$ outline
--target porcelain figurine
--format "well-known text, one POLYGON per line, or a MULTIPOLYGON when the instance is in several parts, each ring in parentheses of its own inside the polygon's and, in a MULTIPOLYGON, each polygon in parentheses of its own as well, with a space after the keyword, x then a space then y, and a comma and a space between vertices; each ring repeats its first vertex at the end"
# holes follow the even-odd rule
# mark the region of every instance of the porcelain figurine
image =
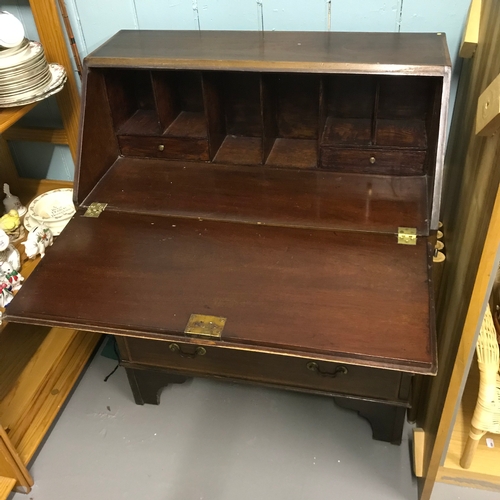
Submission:
POLYGON ((21 224, 20 216, 17 210, 13 209, 6 214, 0 218, 0 228, 4 230, 7 234, 15 231, 21 224))
POLYGON ((3 262, 0 266, 1 271, 6 280, 11 284, 12 290, 18 290, 21 286, 24 279, 21 274, 17 271, 7 262, 3 262))
POLYGON ((19 252, 10 242, 9 236, 5 232, 4 230, 0 229, 0 263, 7 262, 10 264, 15 271, 19 271, 21 267, 20 254, 19 252))
POLYGON ((4 307, 8 305, 14 297, 13 293, 13 288, 9 281, 6 277, 4 273, 0 269, 0 307, 4 307))
POLYGON ((8 282, 2 281, 0 283, 0 307, 4 307, 8 305, 10 303, 14 296, 9 288, 10 288, 8 282))
POLYGON ((6 183, 4 183, 3 189, 6 196, 3 201, 6 212, 8 212, 11 210, 16 210, 21 217, 25 215, 27 211, 27 207, 24 207, 17 196, 11 194, 9 185, 6 183))
POLYGON ((43 258, 45 254, 45 249, 53 244, 53 235, 50 229, 43 225, 39 225, 30 231, 26 241, 22 243, 25 247, 25 253, 29 259, 33 259, 39 254, 43 258))
POLYGON ((0 229, 4 230, 8 235, 12 244, 18 240, 24 236, 24 231, 19 214, 16 209, 12 209, 6 214, 0 218, 0 229))

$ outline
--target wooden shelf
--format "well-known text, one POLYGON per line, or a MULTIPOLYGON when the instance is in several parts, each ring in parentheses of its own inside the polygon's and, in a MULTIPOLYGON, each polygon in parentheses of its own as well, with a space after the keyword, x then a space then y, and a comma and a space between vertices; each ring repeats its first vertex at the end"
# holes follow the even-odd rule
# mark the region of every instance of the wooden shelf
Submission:
POLYGON ((181 137, 207 138, 207 127, 205 115, 202 113, 182 111, 165 132, 164 136, 181 137))
POLYGON ((37 103, 33 103, 25 106, 16 107, 12 108, 6 108, 0 109, 0 134, 1 134, 14 124, 32 109, 36 106, 37 103))
MULTIPOLYGON (((3 324, 0 333, 0 422, 7 432, 9 440, 17 452, 23 464, 27 465, 39 446, 100 339, 100 334, 82 332, 59 328, 42 328, 35 326, 10 323, 3 324)), ((21 246, 22 275, 27 279, 40 260, 27 260, 21 246)), ((59 182, 47 181, 28 183, 38 193, 60 186, 59 182)))
POLYGON ((139 136, 160 135, 160 127, 157 114, 155 110, 145 109, 139 109, 121 126, 118 132, 118 135, 135 135, 139 136))
POLYGON ((247 137, 243 136, 227 135, 217 153, 214 159, 214 163, 226 163, 247 165, 250 164, 258 164, 262 163, 262 140, 258 137, 247 137))
POLYGON ((6 500, 9 495, 13 489, 15 485, 16 481, 14 478, 0 476, 0 500, 6 500))
MULTIPOLYGON (((17 324, 9 324, 0 335, 0 345, 8 343, 10 358, 5 364, 21 362, 26 364, 15 382, 8 387, 0 387, 5 396, 0 400, 0 420, 8 432, 8 436, 23 463, 28 464, 57 415, 78 377, 98 343, 101 334, 79 332, 74 330, 53 328, 42 328, 17 324), (21 350, 34 343, 39 344, 33 355, 28 360, 21 350)), ((8 376, 3 382, 13 382, 8 376)))
POLYGON ((481 439, 469 469, 463 469, 460 465, 460 461, 470 428, 472 416, 476 405, 479 383, 479 374, 476 360, 474 360, 471 368, 455 424, 453 429, 447 454, 444 465, 439 468, 437 477, 438 481, 457 485, 490 490, 500 491, 500 435, 488 434, 481 439), (485 441, 488 437, 494 440, 495 448, 488 448, 485 441))
MULTIPOLYGON (((5 322, 0 328, 0 500, 6 499, 13 489, 28 493, 33 483, 27 465, 36 452, 99 341, 101 335, 93 333, 84 333, 73 330, 29 327, 5 322)), ((35 196, 51 189, 72 186, 70 182, 27 179, 19 178, 7 141, 13 140, 41 141, 56 144, 67 144, 76 162, 79 119, 79 94, 56 1, 29 0, 39 36, 49 62, 57 62, 66 68, 67 82, 62 90, 56 96, 65 130, 33 129, 10 129, 18 120, 35 107, 37 103, 15 108, 0 109, 0 165, 3 182, 8 182, 25 205, 35 196)), ((22 274, 26 278, 38 262, 23 260, 22 274)))
MULTIPOLYGON (((20 469, 26 468, 42 442, 101 338, 100 334, 60 328, 41 328, 36 326, 11 323, 4 323, 0 330, 0 422, 5 432, 11 454, 21 465, 20 469)), ((48 190, 72 184, 58 181, 49 181, 21 180, 23 198, 29 193, 34 196, 48 190)), ((16 478, 8 477, 0 478, 0 500, 5 497, 16 486, 25 488, 23 492, 29 492, 30 483, 21 484, 19 474, 16 478), (6 492, 2 498, 2 487, 6 492)), ((40 260, 27 260, 21 247, 22 273, 26 280, 40 260)))
POLYGON ((500 137, 498 133, 489 137, 477 136, 474 131, 479 99, 488 83, 498 76, 498 68, 490 62, 499 59, 500 53, 500 26, 497 21, 500 15, 500 3, 493 0, 483 0, 481 8, 481 37, 473 58, 462 65, 460 78, 447 147, 446 164, 453 169, 453 175, 446 175, 443 184, 443 204, 440 218, 443 224, 446 259, 443 275, 437 295, 436 320, 439 343, 439 371, 424 391, 416 421, 425 433, 422 476, 419 482, 419 500, 430 500, 435 480, 462 486, 500 491, 500 436, 491 434, 496 448, 488 449, 482 437, 469 469, 462 469, 459 463, 465 444, 477 398, 477 364, 473 358, 484 313, 489 301, 493 278, 497 272, 500 235, 500 185, 498 172, 500 137))
POLYGON ((276 138, 273 147, 266 162, 268 166, 286 167, 307 168, 311 169, 316 167, 317 163, 317 143, 315 140, 299 139, 294 139, 276 138))
MULTIPOLYGON (((34 326, 11 323, 4 323, 0 332, 0 422, 7 432, 10 442, 16 450, 23 464, 27 465, 33 456, 58 413, 79 375, 86 365, 100 338, 100 334, 88 333, 59 328, 42 328, 34 326)), ((40 260, 26 260, 24 253, 20 248, 23 264, 21 273, 27 280, 40 260)), ((43 186, 51 188, 51 183, 47 182, 43 186)))

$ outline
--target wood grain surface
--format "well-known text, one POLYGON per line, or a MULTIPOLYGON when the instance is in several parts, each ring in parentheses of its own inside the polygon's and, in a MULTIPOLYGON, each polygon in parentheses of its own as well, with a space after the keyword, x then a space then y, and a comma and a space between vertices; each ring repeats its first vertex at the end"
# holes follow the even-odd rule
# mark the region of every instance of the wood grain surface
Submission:
POLYGON ((67 134, 69 148, 75 164, 77 157, 80 98, 75 76, 67 47, 63 28, 56 0, 30 0, 30 5, 36 24, 38 34, 43 45, 48 63, 56 62, 64 67, 67 77, 67 81, 63 88, 56 96, 64 127, 67 134))
POLYGON ((479 42, 474 58, 463 61, 462 71, 446 160, 447 172, 444 185, 442 218, 446 236, 446 263, 444 267, 437 307, 437 326, 439 342, 440 368, 438 375, 432 382, 425 406, 419 421, 426 434, 424 462, 424 476, 419 483, 421 500, 429 500, 438 471, 446 456, 447 439, 452 427, 476 344, 477 337, 488 298, 487 296, 500 240, 500 205, 499 134, 489 138, 476 136, 474 128, 479 96, 498 74, 500 69, 500 3, 490 0, 483 0, 479 42))
POLYGON ((28 493, 33 485, 33 480, 25 465, 21 459, 2 426, 0 424, 0 476, 13 478, 15 479, 17 488, 24 493, 28 493))
POLYGON ((11 128, 2 134, 5 140, 14 141, 23 141, 46 142, 53 144, 68 144, 68 136, 66 131, 62 129, 37 128, 19 127, 16 126, 11 128))
POLYGON ((317 370, 308 369, 309 359, 248 351, 204 345, 205 355, 192 357, 185 356, 193 353, 197 346, 187 342, 177 342, 178 351, 171 351, 171 342, 123 337, 118 339, 121 360, 126 362, 129 366, 133 365, 144 368, 164 369, 172 373, 181 373, 188 376, 214 377, 243 382, 250 382, 299 391, 339 396, 346 395, 352 397, 374 399, 402 406, 409 405, 406 395, 400 395, 401 381, 405 375, 397 371, 362 367, 322 361, 316 362, 317 370))
POLYGON ((96 349, 101 338, 100 334, 84 332, 74 332, 73 341, 57 364, 53 365, 53 371, 46 380, 46 384, 39 395, 36 407, 29 416, 30 420, 29 426, 13 430, 11 437, 23 463, 30 463, 56 418, 59 414, 64 404, 96 349))
MULTIPOLYGON (((106 171, 113 163, 119 155, 118 139, 114 133, 112 118, 108 113, 102 113, 103 110, 109 109, 108 96, 103 75, 97 72, 90 71, 84 76, 82 93, 86 97, 82 101, 82 114, 79 132, 79 157, 75 176, 74 199, 77 205, 88 194, 106 171)), ((119 91, 114 89, 113 95, 119 91)), ((115 107, 122 110, 121 106, 115 107)))
POLYGON ((36 106, 36 102, 25 106, 0 109, 0 134, 2 134, 10 127, 14 124, 23 116, 36 106))
POLYGON ((474 358, 454 426, 444 464, 439 468, 437 480, 443 482, 471 487, 500 491, 500 440, 498 435, 488 433, 480 441, 469 470, 464 469, 460 466, 460 462, 470 429, 473 414, 477 401, 479 385, 479 372, 476 359, 474 358), (486 443, 486 438, 493 440, 494 446, 489 448, 486 443))
POLYGON ((395 234, 399 226, 416 227, 419 234, 428 235, 428 230, 425 177, 405 177, 352 174, 340 174, 332 172, 228 165, 208 165, 201 163, 119 158, 83 203, 85 206, 95 201, 108 203, 109 210, 189 217, 240 222, 330 229, 372 231, 395 234))
MULTIPOLYGON (((9 327, 15 331, 20 330, 22 336, 24 329, 24 335, 31 333, 35 338, 43 336, 43 340, 27 362, 21 357, 20 362, 24 361, 23 371, 19 374, 15 384, 0 402, 0 420, 3 426, 18 434, 22 435, 29 426, 36 413, 37 406, 44 400, 41 394, 47 386, 47 381, 52 375, 54 368, 60 361, 71 344, 75 331, 61 329, 51 332, 51 328, 44 328, 41 333, 38 332, 39 328, 31 325, 21 325, 23 327, 13 324, 9 327)), ((13 348, 8 353, 10 359, 9 364, 13 364, 13 348)))
POLYGON ((27 322, 72 326, 86 330, 105 331, 155 338, 182 334, 190 314, 199 313, 228 317, 222 341, 292 353, 304 352, 376 366, 433 374, 436 368, 429 296, 428 268, 430 247, 420 238, 416 246, 397 245, 395 236, 274 227, 180 218, 160 217, 105 211, 97 220, 76 215, 9 306, 7 319, 27 322))
POLYGON ((0 476, 0 500, 6 500, 12 491, 16 483, 16 482, 15 478, 0 476))
POLYGON ((379 33, 289 32, 260 32, 240 31, 236 32, 212 31, 131 31, 123 30, 86 58, 86 64, 90 66, 108 66, 135 67, 140 57, 144 67, 159 68, 226 69, 273 71, 332 72, 403 73, 414 74, 443 75, 443 67, 451 65, 444 34, 428 33, 379 33))
MULTIPOLYGON (((18 329, 13 325, 8 325, 0 332, 0 403, 7 395, 17 383, 18 379, 26 365, 45 339, 48 329, 44 328, 22 327, 18 329), (11 362, 15 358, 15 363, 11 362), (11 333, 14 329, 17 331, 11 333)), ((5 427, 5 422, 2 421, 5 427)))

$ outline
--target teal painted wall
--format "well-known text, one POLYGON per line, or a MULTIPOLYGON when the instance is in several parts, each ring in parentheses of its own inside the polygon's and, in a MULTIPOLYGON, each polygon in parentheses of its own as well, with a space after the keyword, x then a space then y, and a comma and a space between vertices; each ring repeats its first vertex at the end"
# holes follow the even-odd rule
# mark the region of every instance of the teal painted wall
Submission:
MULTIPOLYGON (((66 5, 80 55, 84 57, 120 29, 174 29, 237 30, 305 30, 415 32, 442 32, 446 33, 454 67, 452 85, 452 102, 453 106, 459 67, 458 50, 470 0, 230 0, 66 0, 66 5)), ((42 144, 11 142, 11 147, 20 175, 27 177, 71 180, 73 176, 73 163, 67 147, 42 144)), ((53 127, 62 126, 54 98, 50 98, 39 105, 22 120, 22 125, 53 127)), ((38 37, 29 6, 28 0, 0 0, 0 10, 7 10, 23 21, 28 38, 34 39, 38 37)))

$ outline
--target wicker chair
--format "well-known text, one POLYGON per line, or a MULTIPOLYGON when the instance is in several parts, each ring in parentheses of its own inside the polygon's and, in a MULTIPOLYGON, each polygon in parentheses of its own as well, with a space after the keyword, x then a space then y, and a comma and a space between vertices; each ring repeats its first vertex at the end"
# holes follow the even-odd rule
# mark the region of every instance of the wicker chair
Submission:
POLYGON ((480 440, 487 432, 500 434, 500 385, 499 362, 499 346, 490 307, 487 307, 483 321, 476 349, 480 374, 480 381, 478 399, 473 415, 470 433, 460 463, 463 469, 469 468, 480 440))

